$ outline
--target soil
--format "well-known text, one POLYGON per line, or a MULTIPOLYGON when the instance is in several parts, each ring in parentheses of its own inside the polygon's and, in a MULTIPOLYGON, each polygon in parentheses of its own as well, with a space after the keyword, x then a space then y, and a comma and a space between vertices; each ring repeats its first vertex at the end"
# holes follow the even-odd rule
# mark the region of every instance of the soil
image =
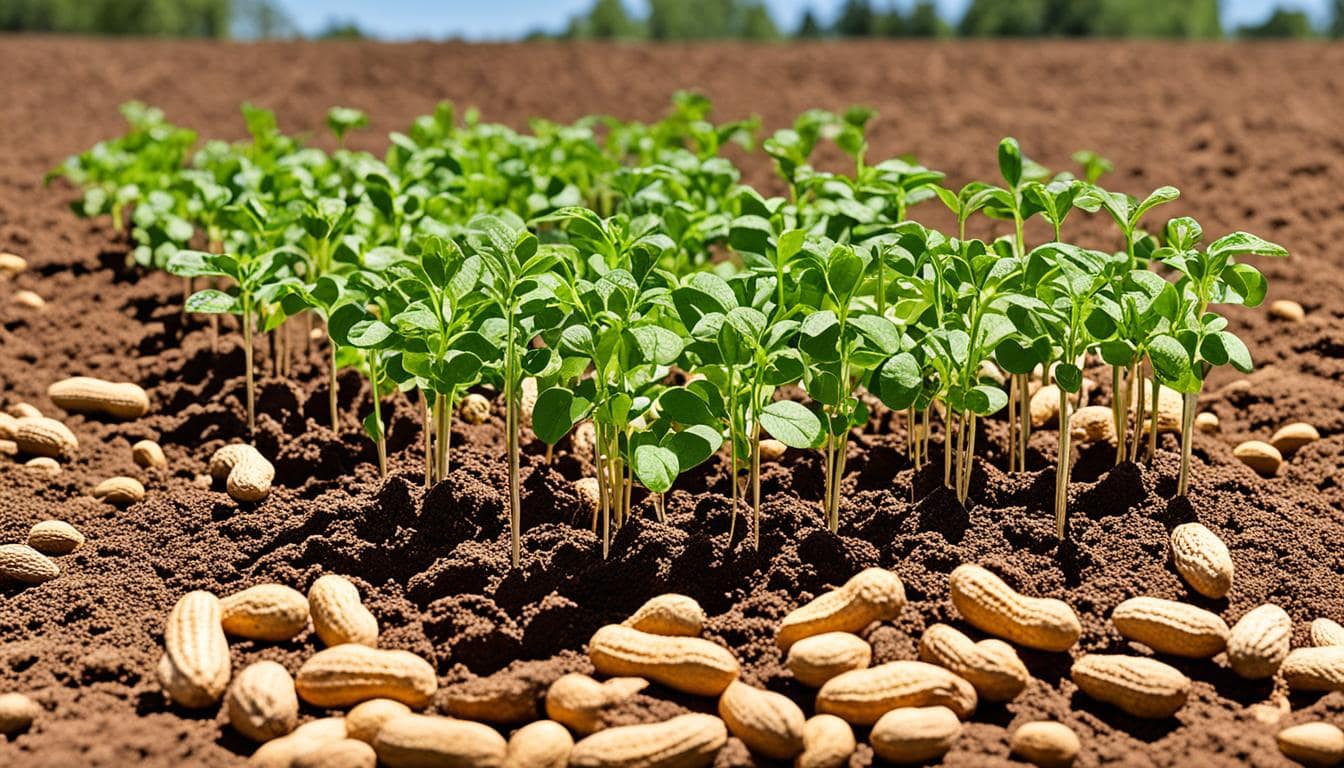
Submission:
MULTIPOLYGON (((1035 680, 1008 705, 983 704, 944 762, 952 766, 1007 764, 1009 732, 1029 719, 1062 719, 1083 738, 1081 765, 1283 765, 1273 737, 1283 725, 1324 718, 1344 726, 1344 693, 1305 697, 1234 676, 1224 660, 1173 663, 1196 681, 1187 707, 1168 721, 1140 722, 1079 693, 1067 677, 1071 654, 1135 651, 1107 622, 1118 601, 1143 594, 1193 601, 1233 620, 1269 600, 1293 616, 1297 645, 1314 617, 1344 618, 1344 257, 1344 46, 1018 43, 637 46, 293 44, 252 45, 0 37, 5 76, 0 79, 0 248, 28 258, 28 271, 0 285, 0 402, 26 401, 67 420, 82 450, 54 481, 0 455, 0 541, 22 541, 34 521, 59 517, 83 530, 89 544, 60 560, 61 577, 33 589, 4 585, 0 599, 0 689, 29 692, 45 710, 31 731, 0 742, 0 764, 19 766, 238 766, 252 750, 215 708, 193 712, 166 705, 154 676, 166 611, 189 589, 225 593, 272 580, 304 589, 323 572, 352 576, 384 629, 381 643, 430 658, 441 676, 436 712, 471 694, 508 696, 525 712, 535 711, 537 691, 566 670, 592 671, 583 650, 590 633, 664 591, 693 595, 711 616, 705 635, 735 650, 747 681, 785 693, 810 710, 812 693, 791 680, 772 641, 777 621, 789 610, 869 565, 896 570, 911 602, 896 622, 867 629, 876 662, 912 657, 924 626, 958 619, 947 596, 947 573, 967 560, 988 566, 1024 592, 1066 599, 1083 618, 1083 638, 1070 654, 1023 653, 1035 680), (357 374, 341 376, 342 433, 323 427, 327 398, 321 350, 314 348, 286 380, 269 376, 261 384, 256 444, 277 465, 277 488, 263 504, 241 505, 193 482, 215 448, 244 435, 240 344, 228 333, 213 354, 208 325, 180 314, 181 281, 129 269, 107 222, 80 221, 66 209, 73 190, 40 179, 65 156, 121 131, 116 105, 138 97, 210 137, 239 138, 242 100, 275 108, 285 130, 318 132, 329 105, 368 108, 374 128, 352 138, 355 148, 380 149, 386 136, 446 97, 520 128, 535 114, 566 121, 594 111, 652 120, 680 86, 706 91, 725 119, 756 113, 773 130, 807 107, 876 106, 871 158, 910 151, 957 182, 995 176, 994 143, 1014 134, 1034 159, 1065 168, 1074 149, 1093 148, 1116 162, 1108 186, 1136 193, 1174 182, 1185 195, 1162 213, 1196 215, 1211 234, 1245 228, 1287 245, 1291 259, 1259 263, 1270 278, 1270 299, 1294 298, 1307 309, 1300 325, 1273 320, 1263 311, 1232 311, 1232 326, 1251 346, 1260 369, 1250 377, 1218 372, 1200 402, 1221 417, 1221 432, 1196 436, 1191 495, 1174 500, 1176 443, 1168 436, 1153 466, 1110 466, 1108 447, 1080 451, 1072 494, 1071 546, 1059 551, 1052 535, 1053 431, 1035 434, 1030 473, 1004 474, 1004 424, 988 422, 967 511, 940 489, 940 466, 913 473, 890 415, 851 441, 840 535, 821 525, 819 458, 795 450, 767 471, 760 552, 739 534, 730 542, 726 474, 713 462, 680 481, 668 499, 668 524, 653 523, 649 505, 617 535, 607 562, 570 485, 586 469, 564 444, 549 467, 532 445, 525 459, 523 568, 509 568, 500 412, 483 426, 456 425, 451 479, 428 491, 422 488, 418 404, 398 399, 391 427, 392 474, 380 481, 356 420, 371 406, 357 374), (1167 563, 1168 530, 1191 519, 1208 525, 1230 545, 1238 581, 1225 601, 1193 595, 1167 563), (142 382, 155 404, 149 417, 126 423, 63 415, 44 397, 48 383, 75 373, 142 382), (1232 458, 1232 446, 1297 419, 1315 423, 1324 438, 1292 455, 1275 478, 1260 478, 1232 458), (139 476, 150 491, 143 502, 121 511, 86 496, 95 482, 118 473, 139 476), (145 472, 132 463, 129 444, 147 436, 163 443, 171 469, 145 472), (49 304, 37 313, 9 301, 17 289, 36 290, 49 304)), ((645 722, 715 704, 654 686, 611 715, 611 723, 645 722)), ((230 643, 235 668, 264 657, 294 670, 320 644, 309 631, 287 644, 230 643)), ((769 165, 761 155, 738 157, 749 181, 769 185, 769 165)), ((733 738, 715 766, 761 765, 733 738)), ((1076 216, 1078 236, 1098 238, 1110 225, 1076 216)), ((850 765, 870 765, 872 752, 862 745, 850 765)), ((945 224, 929 205, 915 215, 945 224)))

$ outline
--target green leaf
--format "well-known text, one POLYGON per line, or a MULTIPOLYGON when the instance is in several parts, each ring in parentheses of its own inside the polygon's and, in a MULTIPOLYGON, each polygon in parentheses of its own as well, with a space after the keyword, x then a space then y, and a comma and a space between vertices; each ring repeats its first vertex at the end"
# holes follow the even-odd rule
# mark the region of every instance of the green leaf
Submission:
POLYGON ((822 426, 815 413, 799 403, 787 400, 779 400, 769 404, 759 413, 760 423, 765 431, 788 446, 796 448, 809 448, 821 437, 822 426))
POLYGON ((1002 139, 998 147, 998 162, 1002 176, 1011 188, 1015 188, 1021 183, 1023 162, 1021 151, 1017 140, 1011 137, 1002 139))
POLYGON ((679 470, 684 472, 704 462, 717 452, 724 441, 723 434, 717 429, 706 424, 695 424, 677 432, 670 433, 663 444, 676 455, 679 470))
POLYGON ((965 406, 978 415, 985 416, 993 414, 1004 407, 1008 401, 1008 394, 1002 388, 982 384, 974 387, 967 394, 965 400, 965 406))
POLYGON ((538 439, 549 445, 555 445, 573 428, 575 424, 586 416, 591 404, 582 398, 576 398, 570 390, 559 387, 552 387, 540 393, 534 406, 532 418, 532 428, 538 439))
POLYGON ((641 445, 635 451, 633 459, 633 470, 635 475, 646 488, 655 493, 664 493, 671 488, 679 472, 679 463, 677 455, 669 448, 652 445, 641 445))
POLYGON ((351 345, 360 348, 368 349, 381 347, 392 337, 393 331, 389 326, 376 319, 363 319, 351 326, 346 335, 347 342, 351 345))
POLYGON ((809 315, 804 319, 800 327, 800 349, 812 359, 825 362, 839 360, 840 323, 834 312, 826 309, 809 315))
POLYGON ((241 313, 241 307, 236 298, 226 293, 212 289, 206 289, 192 294, 185 303, 185 311, 192 313, 218 314, 225 313, 237 314, 241 313))
POLYGON ((1208 246, 1207 252, 1210 257, 1220 257, 1246 255, 1252 254, 1275 257, 1287 257, 1288 251, 1280 245, 1265 240, 1255 235, 1246 232, 1238 231, 1219 238, 1208 246))
POLYGON ((643 361, 660 365, 668 365, 674 362, 682 351, 682 342, 680 337, 669 329, 654 325, 645 325, 630 329, 629 333, 640 353, 643 361))
POLYGON ((1027 374, 1043 361, 1032 346, 1024 343, 1017 337, 1010 337, 1001 341, 995 349, 995 357, 1000 366, 1007 372, 1011 374, 1027 374))
POLYGON ((914 404, 923 390, 923 374, 918 362, 913 355, 906 351, 892 356, 879 368, 877 376, 879 385, 877 394, 884 404, 896 411, 905 409, 914 404))
POLYGON ((662 416, 682 425, 713 424, 717 421, 707 402, 691 390, 683 387, 670 387, 659 397, 659 411, 662 416))
POLYGON ((1150 343, 1148 349, 1148 355, 1155 371, 1161 379, 1171 382, 1180 380, 1190 372, 1192 363, 1189 353, 1182 343, 1171 335, 1162 334, 1155 337, 1150 343))
POLYGON ((837 246, 830 255, 827 264, 826 278, 831 290, 836 297, 847 300, 862 279, 864 267, 863 261, 855 252, 853 248, 845 246, 837 246))
POLYGON ((384 430, 383 424, 379 421, 377 412, 371 412, 363 419, 362 424, 365 431, 375 442, 383 438, 384 430))
POLYGON ((1133 209, 1128 218, 1128 223, 1131 230, 1137 227, 1140 220, 1145 213, 1158 205, 1176 200, 1180 195, 1179 189, 1171 186, 1162 186, 1151 193, 1133 209))
POLYGON ((1065 362, 1054 367, 1054 379, 1060 388, 1066 392, 1075 393, 1080 390, 1082 382, 1082 372, 1077 366, 1071 363, 1065 362))

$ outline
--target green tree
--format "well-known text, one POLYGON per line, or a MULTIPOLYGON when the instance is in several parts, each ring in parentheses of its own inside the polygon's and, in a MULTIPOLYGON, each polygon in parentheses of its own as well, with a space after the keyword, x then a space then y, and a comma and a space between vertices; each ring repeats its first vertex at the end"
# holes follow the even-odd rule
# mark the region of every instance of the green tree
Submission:
POLYGON ((1238 37, 1256 39, 1267 39, 1286 38, 1297 39, 1313 37, 1314 33, 1310 19, 1307 14, 1299 10, 1290 10, 1278 6, 1269 18, 1260 24, 1242 26, 1237 31, 1238 37))
POLYGON ((822 28, 812 9, 809 7, 805 10, 794 37, 801 39, 813 39, 821 37, 822 33, 822 28))
POLYGON ((743 8, 741 21, 739 27, 739 37, 748 40, 777 40, 780 36, 779 30, 765 5, 759 2, 749 4, 743 8))
POLYGON ((1333 5, 1333 14, 1330 29, 1330 34, 1334 37, 1339 38, 1344 37, 1344 0, 1334 0, 1333 5))
POLYGON ((951 27, 940 15, 933 0, 919 0, 913 7, 909 16, 905 21, 905 34, 911 37, 924 37, 929 38, 950 36, 951 27))
POLYGON ((628 14, 622 0, 597 0, 587 18, 587 35, 596 39, 625 39, 635 37, 637 33, 637 26, 628 14))
POLYGON ((838 35, 844 37, 870 37, 876 32, 876 24, 877 18, 869 0, 847 0, 833 25, 833 31, 838 35))
POLYGON ((972 37, 1033 36, 1042 34, 1045 5, 1045 0, 973 0, 959 23, 959 30, 962 35, 972 37))

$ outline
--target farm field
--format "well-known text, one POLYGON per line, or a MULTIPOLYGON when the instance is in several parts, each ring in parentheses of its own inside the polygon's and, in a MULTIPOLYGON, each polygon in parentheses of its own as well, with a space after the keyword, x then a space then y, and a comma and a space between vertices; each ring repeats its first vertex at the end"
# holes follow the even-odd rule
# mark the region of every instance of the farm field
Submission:
MULTIPOLYGON (((784 615, 870 566, 899 574, 908 602, 896 617, 863 630, 875 663, 918 658, 924 630, 939 622, 967 628, 949 597, 949 574, 963 562, 988 567, 1025 594, 1063 599, 1078 613, 1082 634, 1069 653, 1019 649, 1033 680, 1009 703, 981 702, 942 764, 1009 765, 1009 733, 1028 720, 1060 720, 1082 740, 1078 765, 1284 765, 1274 736, 1288 724, 1344 718, 1344 693, 1291 693, 1281 679, 1245 680, 1225 660, 1160 657, 1194 681, 1176 716, 1143 721, 1077 690, 1069 667, 1082 654, 1136 652, 1110 621, 1115 605, 1139 595, 1186 601, 1221 615, 1228 625, 1268 601, 1292 617, 1293 647, 1307 646, 1314 618, 1344 619, 1344 130, 1344 49, 1339 46, 1022 43, 630 46, 160 43, 1 38, 0 249, 26 258, 28 269, 0 282, 0 405, 26 402, 69 425, 81 448, 53 479, 0 455, 0 544, 25 541, 32 523, 52 517, 75 525, 88 543, 59 560, 61 575, 38 586, 0 585, 0 692, 25 691, 43 708, 31 731, 0 741, 0 765, 243 765, 256 746, 235 732, 220 706, 189 710, 166 703, 156 674, 169 610, 192 589, 223 595, 271 581, 305 591, 323 573, 350 576, 381 627, 380 646, 409 650, 430 661, 438 678, 433 712, 448 714, 466 697, 535 700, 564 672, 595 673, 584 646, 600 627, 621 622, 650 598, 670 591, 695 598, 707 615, 703 636, 733 650, 744 682, 781 693, 812 713, 814 693, 787 670, 774 636, 784 615), (1007 473, 1010 437, 1004 412, 984 419, 964 507, 944 484, 939 423, 930 463, 917 471, 908 459, 904 417, 883 410, 850 437, 838 497, 838 533, 826 529, 823 452, 796 448, 761 469, 760 549, 730 512, 726 462, 719 456, 682 474, 665 497, 666 524, 643 499, 604 550, 573 481, 592 472, 568 436, 547 466, 539 441, 522 441, 521 565, 511 565, 506 415, 499 397, 481 425, 454 419, 448 478, 425 491, 421 407, 404 393, 385 397, 388 477, 360 423, 371 403, 367 380, 353 369, 339 375, 340 434, 328 429, 327 349, 293 334, 294 350, 307 349, 284 377, 257 363, 255 447, 275 465, 271 495, 254 505, 197 484, 218 447, 248 439, 242 340, 227 321, 215 352, 209 320, 182 312, 183 279, 126 265, 128 246, 103 219, 79 219, 68 208, 80 190, 42 177, 69 156, 125 131, 117 105, 139 99, 207 138, 244 139, 241 102, 275 110, 281 129, 335 149, 323 125, 332 105, 365 109, 371 125, 346 137, 348 148, 383 153, 388 135, 447 99, 521 131, 534 116, 566 123, 592 113, 653 122, 682 87, 705 93, 719 122, 759 115, 766 137, 809 109, 871 105, 870 160, 908 153, 947 175, 947 187, 1001 176, 994 152, 1005 135, 1048 169, 1074 169, 1073 152, 1092 149, 1115 164, 1103 186, 1141 196, 1167 183, 1182 189, 1149 223, 1192 215, 1212 239, 1242 229, 1286 247, 1288 259, 1247 257, 1269 280, 1264 308, 1225 307, 1229 325, 1251 351, 1254 373, 1214 368, 1197 402, 1219 418, 1216 432, 1194 431, 1189 496, 1175 497, 1180 459, 1178 435, 1163 434, 1154 463, 1113 464, 1114 448, 1102 442, 1075 447, 1068 542, 1056 540, 1055 428, 1032 431, 1025 472, 1007 473), (1170 530, 1188 521, 1203 523, 1229 546, 1237 580, 1225 599, 1196 594, 1170 565, 1170 530), (151 399, 148 415, 125 421, 66 414, 46 395, 49 384, 76 374, 141 384, 151 399), (1260 476, 1232 455, 1235 446, 1308 421, 1322 437, 1287 456, 1272 478, 1260 476), (143 480, 145 499, 122 509, 89 496, 99 481, 123 474, 143 480), (143 438, 162 444, 167 468, 137 467, 130 446, 143 438), (1301 320, 1276 318, 1266 308, 1281 298, 1301 304, 1301 320), (40 310, 13 300, 24 289, 46 300, 40 310)), ((687 712, 716 713, 715 700, 653 685, 602 714, 609 726, 659 721, 687 712)), ((294 672, 323 644, 308 630, 283 643, 229 639, 233 671, 269 659, 294 672)), ((1117 247, 1109 216, 1075 212, 1066 227, 1087 247, 1117 247)), ((767 154, 725 151, 757 189, 783 195, 767 154)), ((1084 366, 1094 405, 1111 405, 1111 369, 1094 359, 1084 366)), ((731 737, 713 766, 774 765, 731 737)), ((957 221, 930 199, 912 217, 952 233, 957 221)), ((818 149, 818 165, 846 172, 848 159, 830 144, 818 149)), ((1004 223, 973 219, 969 236, 1005 235, 1004 223)), ((851 767, 875 764, 862 729, 851 767)), ((1049 240, 1044 221, 1031 221, 1028 240, 1049 240)))

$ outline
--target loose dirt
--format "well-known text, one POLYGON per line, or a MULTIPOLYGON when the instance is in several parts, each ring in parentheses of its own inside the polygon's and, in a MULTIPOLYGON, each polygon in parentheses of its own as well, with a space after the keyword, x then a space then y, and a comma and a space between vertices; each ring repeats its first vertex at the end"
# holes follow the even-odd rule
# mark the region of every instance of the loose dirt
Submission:
MULTIPOLYGON (((29 692, 45 710, 32 731, 0 743, 0 764, 20 766, 235 766, 252 751, 215 709, 195 713, 166 706, 154 676, 164 615, 183 592, 204 588, 221 594, 269 580, 305 589, 322 572, 351 575, 384 628, 383 646, 408 648, 435 662, 441 681, 438 711, 459 688, 510 690, 524 705, 563 671, 591 671, 582 647, 593 631, 663 591, 692 594, 711 616, 705 634, 735 650, 749 682, 781 691, 810 709, 812 693, 791 681, 771 638, 785 612, 870 564, 895 569, 912 601, 897 622, 867 630, 876 662, 913 657, 923 627, 957 618, 947 595, 947 573, 964 560, 989 566, 1025 592, 1067 599, 1084 619, 1078 653, 1128 650, 1107 619, 1119 600, 1142 594, 1190 600, 1233 620, 1269 600, 1293 616, 1295 646, 1318 615, 1344 620, 1344 261, 1344 47, 1323 45, 993 44, 716 45, 651 47, 531 45, 219 44, 0 38, 0 248, 28 258, 30 270, 0 285, 0 402, 28 401, 68 422, 82 443, 79 457, 51 482, 0 455, 0 541, 22 541, 32 523, 51 517, 71 521, 90 541, 60 561, 62 576, 37 588, 4 587, 0 601, 0 689, 29 692), (257 446, 277 464, 276 491, 261 505, 243 505, 193 484, 214 448, 243 435, 241 348, 230 333, 212 355, 208 325, 180 314, 181 282, 125 269, 125 249, 104 223, 78 220, 66 209, 71 189, 42 187, 41 176, 65 156, 120 131, 116 104, 139 97, 210 137, 241 137, 240 101, 274 107, 285 130, 318 132, 329 105, 369 109, 374 126, 351 143, 371 150, 442 98, 480 107, 487 118, 522 127, 533 114, 566 121, 594 111, 652 120, 680 86, 706 91, 726 119, 757 113, 772 130, 807 108, 866 103, 879 109, 870 157, 910 152, 956 181, 993 177, 996 140, 1014 134, 1035 160, 1065 168, 1074 149, 1093 148, 1117 164, 1106 185, 1136 194, 1172 182, 1185 192, 1163 215, 1194 214, 1212 234, 1244 227, 1288 246, 1291 260, 1258 263, 1271 279, 1270 299, 1295 298, 1308 313, 1292 326, 1256 311, 1230 313, 1260 366, 1249 378, 1218 372, 1201 402, 1221 418, 1221 433, 1197 436, 1190 499, 1174 501, 1175 443, 1168 437, 1154 466, 1109 467, 1109 448, 1081 451, 1072 496, 1072 546, 1057 552, 1051 520, 1053 432, 1035 434, 1029 474, 1004 475, 1003 423, 989 421, 967 511, 940 489, 940 460, 917 476, 903 457, 901 426, 888 416, 852 441, 840 536, 827 534, 819 518, 820 460, 795 450, 768 471, 760 553, 739 535, 730 544, 726 473, 713 463, 680 480, 668 500, 668 524, 653 523, 649 507, 618 534, 606 563, 570 482, 587 471, 564 444, 550 467, 533 446, 525 458, 523 568, 508 568, 501 411, 481 427, 456 426, 451 479, 426 492, 420 477, 418 404, 399 399, 390 430, 393 474, 380 483, 356 419, 369 409, 368 392, 353 372, 339 379, 345 420, 340 436, 321 426, 327 402, 321 350, 314 348, 289 381, 267 377, 260 386, 257 446), (1228 600, 1210 601, 1191 593, 1166 562, 1168 530, 1189 519, 1206 523, 1230 545, 1238 580, 1228 600), (151 393, 152 415, 120 424, 61 413, 43 395, 49 382, 77 373, 138 381, 151 393), (1276 478, 1262 480, 1231 457, 1233 445, 1299 419, 1315 423, 1325 438, 1291 456, 1276 478), (142 477, 150 495, 120 512, 86 496, 95 482, 118 473, 142 477), (170 469, 144 471, 132 463, 130 445, 145 437, 162 441, 170 469), (9 298, 23 288, 47 298, 45 312, 18 308, 9 298)), ((1300 697, 1234 676, 1223 660, 1175 663, 1196 682, 1188 705, 1170 721, 1140 722, 1080 694, 1068 679, 1069 654, 1023 653, 1035 680, 1010 704, 982 706, 944 762, 975 766, 1006 764, 1010 729, 1033 719, 1059 719, 1076 729, 1085 747, 1079 765, 1281 765, 1273 734, 1287 723, 1344 718, 1344 694, 1300 697)), ((714 703, 653 686, 611 716, 613 724, 653 721, 686 710, 713 711, 714 703)), ((293 671, 319 644, 310 631, 285 644, 231 643, 235 666, 271 658, 293 671)), ((761 766, 733 739, 715 766, 761 766)), ((739 156, 749 181, 770 184, 766 158, 739 156)), ((1085 239, 1109 232, 1099 219, 1078 226, 1085 239)), ((931 204, 914 215, 946 224, 931 204)), ((865 745, 851 765, 873 761, 865 745)))

